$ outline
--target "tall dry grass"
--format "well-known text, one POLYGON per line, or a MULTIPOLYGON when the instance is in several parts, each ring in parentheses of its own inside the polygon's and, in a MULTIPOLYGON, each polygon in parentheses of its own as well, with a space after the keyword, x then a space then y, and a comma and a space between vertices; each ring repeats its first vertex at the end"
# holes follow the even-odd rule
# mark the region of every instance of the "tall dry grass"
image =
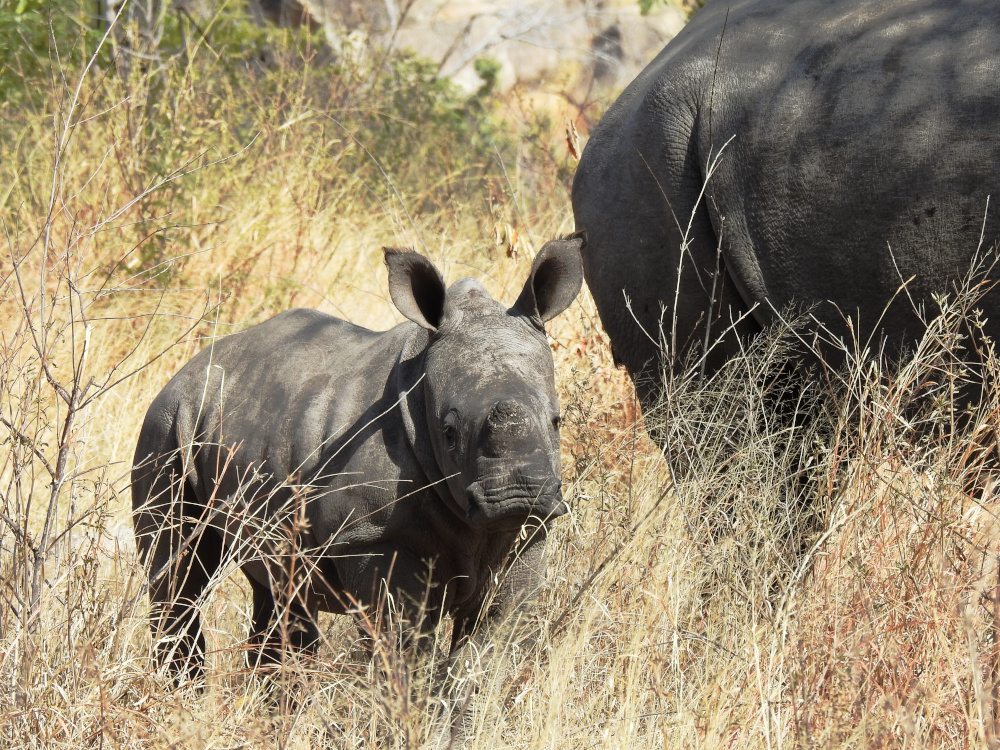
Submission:
MULTIPOLYGON (((348 618, 323 618, 324 646, 318 659, 286 665, 281 677, 295 684, 282 700, 244 666, 250 594, 238 571, 225 569, 204 601, 210 665, 204 686, 175 687, 152 663, 145 581, 134 550, 127 479, 137 432, 147 406, 172 373, 208 340, 295 305, 311 306, 378 329, 400 320, 387 298, 379 248, 384 244, 417 246, 444 267, 447 276, 478 275, 498 298, 512 300, 529 268, 529 247, 570 229, 565 161, 555 134, 533 126, 523 142, 514 123, 493 150, 449 137, 448 124, 399 119, 424 92, 400 72, 378 85, 371 60, 331 81, 307 54, 246 71, 246 80, 221 72, 204 46, 160 69, 132 69, 126 80, 96 65, 64 70, 31 107, 4 106, 0 158, 4 249, 0 261, 0 744, 11 747, 420 747, 440 731, 430 663, 409 661, 392 648, 363 659, 348 618), (380 118, 421 144, 394 150, 370 123, 380 118), (517 228, 525 251, 513 254, 505 224, 517 228), (393 92, 398 101, 372 100, 372 91, 393 92)), ((564 416, 564 478, 572 513, 555 526, 549 558, 549 581, 533 618, 534 645, 493 663, 467 716, 470 747, 996 747, 998 667, 997 506, 983 473, 991 465, 978 446, 995 447, 996 394, 973 420, 955 420, 950 404, 963 367, 953 356, 964 322, 974 319, 975 290, 945 309, 914 356, 888 371, 863 362, 775 397, 789 337, 778 330, 712 380, 674 379, 658 419, 670 449, 662 453, 648 440, 626 376, 615 367, 587 294, 550 327, 564 416), (779 419, 774 405, 790 401, 812 419, 779 419)), ((996 360, 989 355, 987 383, 993 385, 996 360)))

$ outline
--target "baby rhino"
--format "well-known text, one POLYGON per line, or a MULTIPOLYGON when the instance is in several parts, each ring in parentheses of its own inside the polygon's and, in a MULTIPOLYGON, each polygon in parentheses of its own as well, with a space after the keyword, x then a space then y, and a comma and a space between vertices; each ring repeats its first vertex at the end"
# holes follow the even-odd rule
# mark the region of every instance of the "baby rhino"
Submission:
POLYGON ((213 575, 229 560, 239 564, 253 591, 251 663, 276 663, 285 647, 314 650, 319 637, 313 613, 322 610, 376 620, 386 603, 425 633, 447 613, 454 619, 453 653, 475 630, 477 642, 523 607, 541 582, 547 524, 567 511, 560 490, 559 407, 554 388, 553 362, 543 324, 567 308, 582 287, 580 239, 550 241, 542 249, 516 302, 509 309, 494 301, 479 282, 465 277, 447 288, 435 266, 415 252, 385 249, 391 299, 408 321, 386 332, 374 332, 313 310, 295 309, 211 344, 175 375, 149 407, 138 441, 132 477, 135 532, 149 577, 153 632, 158 655, 180 678, 202 672, 205 646, 197 603, 213 575))

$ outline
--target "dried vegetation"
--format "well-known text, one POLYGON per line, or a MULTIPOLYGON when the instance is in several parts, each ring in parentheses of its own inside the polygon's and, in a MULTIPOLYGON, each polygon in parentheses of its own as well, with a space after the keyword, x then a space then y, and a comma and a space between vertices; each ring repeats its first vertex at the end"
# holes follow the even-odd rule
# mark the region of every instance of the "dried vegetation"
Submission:
MULTIPOLYGON (((463 102, 412 59, 323 61, 307 36, 265 39, 267 54, 226 66, 194 33, 177 56, 156 67, 115 72, 101 60, 43 66, 23 99, 0 104, 0 513, 0 745, 11 747, 420 747, 437 733, 429 664, 409 661, 388 643, 371 661, 358 655, 357 632, 345 618, 324 618, 320 659, 287 665, 278 676, 290 689, 272 691, 244 666, 250 594, 238 571, 227 569, 205 601, 210 669, 204 689, 173 686, 151 663, 144 574, 137 563, 129 518, 128 469, 144 409, 171 374, 209 339, 296 305, 311 306, 380 329, 399 320, 386 296, 379 247, 416 245, 444 267, 448 277, 479 275, 497 297, 511 300, 527 270, 531 247, 572 228, 568 196, 569 158, 545 122, 506 122, 499 101, 463 102)), ((468 719, 471 747, 995 747, 1000 653, 997 504, 986 472, 997 447, 996 359, 986 356, 987 401, 971 420, 954 418, 951 399, 965 372, 954 356, 963 323, 974 319, 975 288, 947 304, 914 357, 887 372, 862 363, 774 394, 789 335, 779 330, 709 383, 676 377, 658 415, 670 449, 661 454, 647 437, 625 374, 614 368, 592 304, 585 294, 550 330, 564 412, 564 477, 573 512, 557 524, 549 562, 550 580, 535 618, 536 641, 484 674, 468 719), (778 419, 774 405, 791 401, 809 420, 778 419)))

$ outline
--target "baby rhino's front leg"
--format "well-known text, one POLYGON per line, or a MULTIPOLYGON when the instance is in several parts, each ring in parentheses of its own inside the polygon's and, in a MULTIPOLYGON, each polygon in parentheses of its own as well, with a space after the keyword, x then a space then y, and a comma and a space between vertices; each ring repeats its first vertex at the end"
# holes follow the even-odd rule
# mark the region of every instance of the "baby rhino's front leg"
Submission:
POLYGON ((404 647, 420 644, 434 629, 440 620, 441 608, 439 587, 431 580, 432 570, 425 561, 392 545, 370 545, 336 559, 336 568, 344 589, 345 605, 352 609, 367 647, 374 654, 375 640, 388 632, 397 631, 402 634, 404 647))
POLYGON ((534 643, 531 617, 534 601, 544 581, 546 532, 544 526, 525 526, 527 538, 515 547, 500 577, 499 584, 482 606, 480 616, 455 620, 445 701, 450 710, 450 740, 460 746, 466 734, 468 709, 483 681, 483 676, 493 667, 495 658, 509 659, 513 667, 534 643))

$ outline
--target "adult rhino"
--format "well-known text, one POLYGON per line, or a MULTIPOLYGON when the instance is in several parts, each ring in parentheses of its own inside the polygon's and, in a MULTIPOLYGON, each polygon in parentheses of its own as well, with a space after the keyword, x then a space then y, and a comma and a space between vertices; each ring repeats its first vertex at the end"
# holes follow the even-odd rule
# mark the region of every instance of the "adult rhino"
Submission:
POLYGON ((202 672, 205 646, 196 602, 226 560, 238 561, 253 590, 252 662, 275 663, 286 646, 313 650, 319 636, 312 614, 320 610, 346 614, 364 607, 373 621, 379 602, 389 598, 426 631, 446 613, 454 618, 453 651, 480 625, 498 623, 533 594, 541 579, 547 523, 566 512, 560 489, 559 406, 554 387, 553 361, 542 325, 568 307, 583 284, 579 240, 557 240, 544 245, 515 304, 509 309, 493 300, 479 282, 465 277, 447 289, 436 267, 417 253, 386 249, 390 297, 409 322, 376 333, 310 309, 291 310, 242 332, 221 338, 196 356, 173 377, 150 406, 139 436, 132 476, 134 523, 140 555, 149 572, 152 626, 160 658, 181 675, 202 672))
MULTIPOLYGON (((1000 10, 993 0, 711 0, 613 104, 594 131, 580 161, 571 192, 577 227, 586 233, 583 269, 618 360, 627 367, 645 408, 656 403, 661 372, 692 361, 711 374, 790 305, 809 308, 826 340, 858 340, 899 352, 924 331, 917 308, 933 313, 932 294, 948 292, 968 272, 978 247, 988 251, 1000 235, 1000 10)), ((988 320, 985 331, 1000 341, 1000 294, 990 291, 979 303, 988 320)), ((836 355, 837 345, 820 352, 836 355)))

